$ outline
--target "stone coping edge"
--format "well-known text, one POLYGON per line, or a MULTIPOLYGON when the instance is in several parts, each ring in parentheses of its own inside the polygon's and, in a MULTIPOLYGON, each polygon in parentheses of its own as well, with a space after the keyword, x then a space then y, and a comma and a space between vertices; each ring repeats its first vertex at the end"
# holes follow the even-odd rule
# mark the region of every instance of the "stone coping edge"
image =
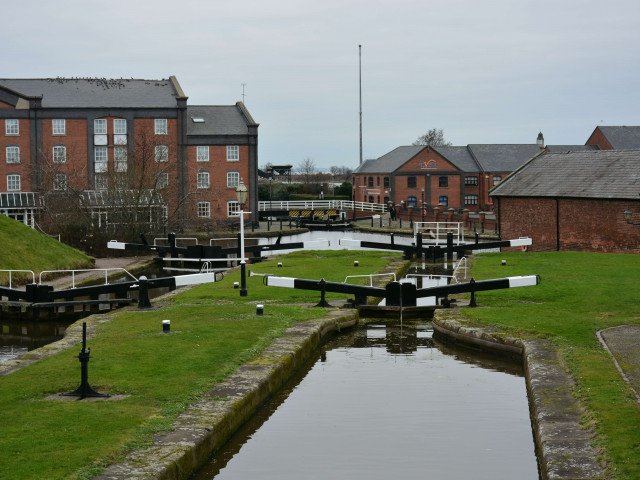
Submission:
POLYGON ((150 479, 173 480, 186 479, 206 462, 245 422, 251 418, 262 404, 283 387, 286 382, 315 355, 317 350, 332 334, 356 325, 359 320, 356 311, 333 310, 328 312, 326 317, 301 323, 289 328, 282 337, 278 338, 255 359, 239 367, 237 371, 188 407, 174 422, 172 431, 157 435, 152 446, 143 450, 133 452, 121 463, 108 466, 103 473, 94 478, 100 480, 150 479))
POLYGON ((509 337, 491 328, 479 328, 464 326, 460 321, 455 309, 435 311, 433 322, 435 332, 456 342, 467 344, 486 351, 518 357, 523 361, 533 431, 540 476, 541 480, 593 480, 605 478, 604 470, 597 461, 598 451, 590 444, 595 435, 592 429, 583 428, 581 424, 584 411, 573 394, 575 383, 563 365, 559 353, 548 339, 535 339, 525 340, 509 337))

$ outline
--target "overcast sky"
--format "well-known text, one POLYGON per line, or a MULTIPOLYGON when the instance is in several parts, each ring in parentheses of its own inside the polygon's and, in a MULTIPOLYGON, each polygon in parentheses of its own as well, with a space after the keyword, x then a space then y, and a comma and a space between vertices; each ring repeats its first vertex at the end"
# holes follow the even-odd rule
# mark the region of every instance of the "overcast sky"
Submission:
POLYGON ((310 157, 318 167, 340 166, 357 167, 359 159, 358 44, 362 46, 363 158, 376 158, 401 145, 408 145, 431 127, 443 128, 447 139, 457 146, 473 143, 534 143, 540 129, 548 144, 583 144, 597 125, 640 125, 640 2, 636 0, 536 0, 338 0, 247 0, 241 1, 158 0, 55 0, 3 1, 0 40, 2 47, 1 78, 88 77, 163 79, 175 74, 192 104, 226 105, 242 99, 242 83, 246 84, 244 101, 259 125, 259 163, 294 164, 310 157))

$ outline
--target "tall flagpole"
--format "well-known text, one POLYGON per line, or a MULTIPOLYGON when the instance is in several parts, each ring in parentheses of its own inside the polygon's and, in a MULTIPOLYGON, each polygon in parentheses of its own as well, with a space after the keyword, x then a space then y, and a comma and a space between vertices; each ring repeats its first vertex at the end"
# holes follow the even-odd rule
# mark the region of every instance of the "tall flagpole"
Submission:
POLYGON ((361 53, 362 45, 359 45, 359 105, 359 162, 361 166, 363 159, 362 136, 362 84, 361 61, 361 53))

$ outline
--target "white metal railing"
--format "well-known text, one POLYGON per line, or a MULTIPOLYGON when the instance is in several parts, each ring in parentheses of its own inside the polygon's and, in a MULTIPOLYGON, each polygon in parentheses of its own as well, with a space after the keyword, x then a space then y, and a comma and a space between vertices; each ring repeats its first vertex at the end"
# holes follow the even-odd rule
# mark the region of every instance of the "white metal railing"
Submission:
POLYGON ((41 271, 39 275, 38 282, 41 286, 43 277, 49 274, 70 274, 72 281, 72 288, 76 288, 75 287, 76 274, 93 273, 97 273, 101 272, 105 274, 104 275, 105 285, 109 284, 109 273, 124 273, 135 281, 139 279, 130 273, 130 272, 123 268, 105 268, 103 269, 88 269, 66 270, 49 270, 41 271))
POLYGON ((12 288, 13 273, 30 273, 32 278, 32 282, 30 283, 35 283, 35 273, 31 270, 20 270, 2 269, 0 272, 8 273, 9 283, 8 288, 12 288))
MULTIPOLYGON (((234 241, 238 241, 237 237, 222 237, 220 238, 213 238, 209 240, 209 246, 213 246, 214 242, 227 241, 233 240, 234 241)), ((261 240, 268 240, 268 237, 245 237, 245 242, 248 242, 254 240, 258 242, 261 240)))
POLYGON ((461 270, 463 273, 463 279, 465 280, 467 279, 468 265, 467 257, 461 257, 453 271, 453 280, 456 284, 458 281, 458 274, 461 270))
POLYGON ((396 274, 393 272, 389 272, 391 273, 372 274, 354 275, 350 275, 346 277, 343 283, 348 283, 347 281, 348 279, 357 278, 369 278, 369 286, 373 286, 373 278, 376 277, 392 277, 394 282, 395 280, 396 282, 396 274))
POLYGON ((387 212, 387 205, 383 204, 364 202, 357 202, 345 200, 313 200, 309 201, 262 201, 258 202, 258 211, 285 210, 297 210, 301 209, 306 210, 334 209, 339 210, 353 210, 377 212, 387 212))
POLYGON ((416 279, 416 288, 426 288, 425 280, 429 281, 430 280, 435 282, 429 286, 434 286, 447 285, 450 281, 454 283, 454 277, 448 275, 426 274, 408 274, 404 277, 407 279, 416 279), (421 285, 418 287, 417 283, 417 279, 420 279, 421 285))
MULTIPOLYGON (((182 237, 180 238, 175 238, 176 244, 177 247, 179 241, 195 241, 195 245, 198 245, 198 239, 194 237, 182 237)), ((154 238, 154 246, 159 246, 158 241, 162 241, 164 245, 165 244, 168 244, 168 238, 164 237, 156 237, 158 238, 154 238)))
POLYGON ((464 224, 461 222, 414 222, 414 241, 418 241, 416 238, 418 233, 422 233, 423 239, 423 243, 430 243, 435 242, 435 245, 446 244, 448 233, 452 233, 454 238, 454 243, 456 246, 464 243, 464 224))

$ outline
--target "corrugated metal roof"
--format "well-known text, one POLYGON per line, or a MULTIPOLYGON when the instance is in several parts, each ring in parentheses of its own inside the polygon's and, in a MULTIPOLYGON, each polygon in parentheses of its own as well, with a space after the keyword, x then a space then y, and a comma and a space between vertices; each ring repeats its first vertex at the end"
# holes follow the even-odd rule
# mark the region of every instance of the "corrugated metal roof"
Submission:
POLYGON ((235 104, 230 106, 188 106, 187 111, 187 135, 248 135, 248 125, 247 121, 240 110, 235 104), (194 119, 202 119, 202 122, 194 122, 194 119))
POLYGON ((598 128, 609 142, 614 149, 640 149, 640 126, 599 126, 598 128))
POLYGON ((640 150, 621 151, 617 150, 598 150, 585 152, 557 153, 548 153, 533 159, 491 191, 491 196, 597 198, 612 199, 640 199, 640 150))
POLYGON ((23 95, 33 97, 42 96, 42 107, 49 108, 175 108, 177 95, 170 80, 116 79, 82 78, 52 78, 48 79, 0 79, 0 86, 4 86, 23 95))

